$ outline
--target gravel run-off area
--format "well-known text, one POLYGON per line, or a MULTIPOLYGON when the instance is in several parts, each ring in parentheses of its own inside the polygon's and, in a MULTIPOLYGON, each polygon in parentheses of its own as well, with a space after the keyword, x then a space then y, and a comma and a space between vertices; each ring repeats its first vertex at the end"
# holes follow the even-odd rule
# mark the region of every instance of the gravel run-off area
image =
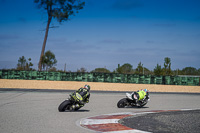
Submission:
POLYGON ((166 85, 146 84, 142 84, 122 83, 113 83, 93 82, 89 82, 65 81, 56 81, 36 80, 25 80, 7 79, 0 79, 0 88, 7 88, 30 89, 50 89, 69 90, 76 90, 82 87, 86 84, 90 85, 91 86, 91 90, 104 91, 136 91, 142 89, 147 89, 151 92, 175 92, 196 93, 200 93, 200 86, 191 86, 171 85, 166 85))

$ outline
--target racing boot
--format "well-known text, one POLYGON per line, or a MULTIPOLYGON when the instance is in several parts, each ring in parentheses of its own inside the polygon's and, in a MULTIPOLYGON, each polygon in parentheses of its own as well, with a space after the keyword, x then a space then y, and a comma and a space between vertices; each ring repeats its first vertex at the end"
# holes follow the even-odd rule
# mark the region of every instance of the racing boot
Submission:
POLYGON ((76 108, 80 108, 80 105, 78 104, 75 105, 76 108))

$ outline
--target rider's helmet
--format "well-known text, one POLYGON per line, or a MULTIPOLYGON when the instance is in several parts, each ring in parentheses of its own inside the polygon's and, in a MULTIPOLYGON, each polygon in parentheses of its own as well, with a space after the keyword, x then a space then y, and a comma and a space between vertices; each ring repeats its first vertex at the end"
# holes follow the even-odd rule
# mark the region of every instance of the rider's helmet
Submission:
POLYGON ((88 90, 89 92, 90 90, 90 86, 89 85, 85 85, 84 88, 88 90))

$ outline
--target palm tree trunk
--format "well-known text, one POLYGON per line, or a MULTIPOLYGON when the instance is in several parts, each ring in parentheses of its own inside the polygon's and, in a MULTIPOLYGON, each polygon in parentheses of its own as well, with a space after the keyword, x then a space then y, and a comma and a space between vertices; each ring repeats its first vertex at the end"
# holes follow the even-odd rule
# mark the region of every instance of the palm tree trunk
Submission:
POLYGON ((44 54, 45 49, 47 40, 49 29, 50 24, 52 19, 52 16, 48 15, 48 22, 46 28, 45 36, 44 39, 41 53, 38 67, 38 71, 41 71, 42 69, 42 58, 44 54))

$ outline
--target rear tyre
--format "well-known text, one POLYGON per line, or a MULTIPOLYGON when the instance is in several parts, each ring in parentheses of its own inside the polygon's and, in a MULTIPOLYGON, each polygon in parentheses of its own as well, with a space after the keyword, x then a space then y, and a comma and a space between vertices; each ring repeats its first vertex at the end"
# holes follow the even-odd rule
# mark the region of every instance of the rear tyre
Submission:
POLYGON ((69 100, 66 100, 64 101, 59 105, 58 110, 59 112, 63 112, 71 106, 71 104, 69 100))
POLYGON ((128 102, 126 98, 121 99, 117 104, 117 107, 119 108, 123 108, 127 105, 127 101, 128 102))

